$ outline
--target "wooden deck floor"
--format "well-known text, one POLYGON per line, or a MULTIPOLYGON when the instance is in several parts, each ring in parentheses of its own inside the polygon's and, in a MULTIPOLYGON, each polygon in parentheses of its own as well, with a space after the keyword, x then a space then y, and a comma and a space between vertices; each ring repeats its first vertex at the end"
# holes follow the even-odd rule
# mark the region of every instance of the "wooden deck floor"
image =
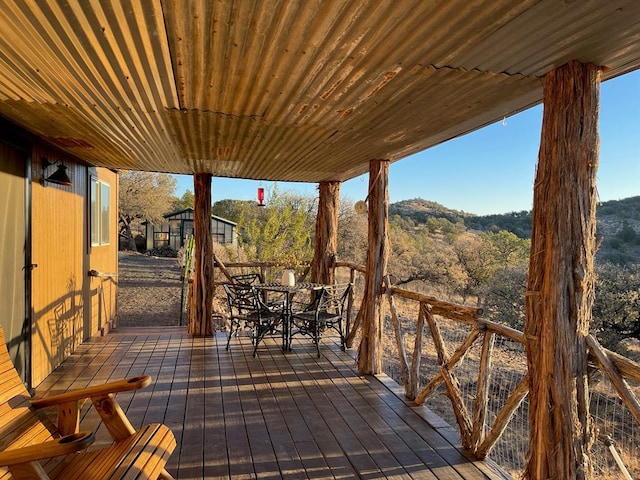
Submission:
MULTIPOLYGON (((452 443, 446 428, 433 428, 423 419, 430 414, 426 409, 411 407, 396 394, 389 378, 361 377, 356 374, 354 360, 330 342, 322 346, 323 355, 319 360, 310 344, 295 342, 293 352, 283 354, 274 341, 260 346, 257 358, 251 356, 251 346, 247 338, 233 339, 231 351, 225 351, 225 335, 208 338, 190 338, 182 328, 168 327, 161 330, 127 328, 88 342, 38 387, 37 396, 141 374, 150 374, 154 379, 153 385, 137 392, 118 394, 118 400, 135 426, 151 422, 164 422, 175 432, 178 444, 167 468, 177 479, 255 478, 274 479, 284 478, 447 479, 477 479, 504 478, 489 463, 469 461, 452 443)), ((83 416, 82 429, 99 427, 98 419, 92 409, 83 416)), ((108 434, 99 428, 97 444, 106 442, 108 434)))

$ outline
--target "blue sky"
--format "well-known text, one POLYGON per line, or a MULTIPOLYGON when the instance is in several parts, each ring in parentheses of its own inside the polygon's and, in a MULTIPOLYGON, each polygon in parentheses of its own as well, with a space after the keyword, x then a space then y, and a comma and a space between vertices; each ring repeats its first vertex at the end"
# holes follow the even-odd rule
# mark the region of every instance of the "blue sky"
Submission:
MULTIPOLYGON (((480 215, 530 210, 532 206, 533 184, 539 146, 543 106, 538 106, 477 131, 452 140, 394 163, 390 166, 389 195, 391 203, 406 199, 421 198, 440 203, 446 207, 480 215)), ((602 83, 601 87, 600 110, 600 164, 598 172, 598 194, 601 201, 614 200, 640 195, 640 70, 602 83)), ((225 199, 256 200, 256 187, 263 186, 268 190, 273 183, 214 177, 212 190, 213 202, 225 199)), ((343 183, 340 195, 354 201, 366 199, 368 183, 368 174, 343 183)), ((292 190, 303 194, 316 195, 316 184, 278 183, 279 190, 292 190)), ((181 196, 187 188, 193 191, 192 176, 177 176, 176 196, 181 196)))

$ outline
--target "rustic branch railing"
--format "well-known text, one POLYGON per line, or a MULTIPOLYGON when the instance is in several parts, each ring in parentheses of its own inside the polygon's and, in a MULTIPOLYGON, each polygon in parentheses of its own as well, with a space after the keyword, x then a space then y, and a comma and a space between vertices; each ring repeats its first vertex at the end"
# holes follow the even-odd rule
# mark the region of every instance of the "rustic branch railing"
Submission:
MULTIPOLYGON (((499 408, 489 414, 490 392, 494 385, 492 374, 499 372, 499 367, 494 366, 495 345, 505 343, 521 345, 520 354, 524 356, 525 337, 523 333, 507 326, 482 318, 482 309, 442 301, 436 298, 392 286, 387 276, 385 283, 389 306, 389 315, 395 338, 399 376, 407 398, 421 406, 440 386, 445 389, 459 430, 462 445, 479 458, 485 458, 491 453, 528 394, 528 374, 524 370, 499 408), (465 383, 475 386, 474 390, 464 395, 457 369, 474 348, 478 348, 477 361, 477 375, 476 380, 465 378, 465 383), (404 318, 405 324, 409 325, 413 335, 412 344, 407 345, 405 337, 410 336, 402 328, 402 320, 396 304, 400 300, 418 305, 416 322, 404 318), (446 320, 465 327, 465 336, 455 347, 442 331, 442 324, 446 320), (437 366, 429 365, 434 374, 425 376, 425 350, 435 351, 437 366), (431 346, 424 344, 427 336, 431 339, 431 346)), ((640 430, 640 403, 627 381, 640 383, 640 365, 619 354, 603 349, 592 335, 587 338, 590 364, 608 379, 619 400, 629 412, 640 430)), ((358 296, 357 287, 363 284, 364 267, 350 262, 337 262, 336 279, 353 283, 355 287, 348 301, 347 345, 351 346, 357 334, 361 319, 354 309, 358 296)), ((265 278, 276 278, 281 265, 276 262, 230 263, 226 265, 216 265, 228 275, 240 269, 258 269, 265 278)), ((601 438, 608 438, 607 449, 616 452, 612 458, 618 465, 622 462, 609 435, 601 432, 601 438)), ((300 269, 308 271, 306 263, 300 269)), ((640 445, 634 443, 634 448, 640 449, 640 445)))
POLYGON ((413 400, 420 406, 434 392, 439 385, 444 384, 450 400, 460 432, 462 445, 480 458, 487 456, 506 427, 512 415, 525 397, 527 392, 527 382, 525 377, 511 395, 497 416, 493 428, 486 434, 485 430, 493 346, 496 334, 524 344, 524 335, 520 332, 500 324, 479 318, 483 313, 481 309, 444 302, 428 296, 391 286, 387 280, 386 289, 390 305, 390 310, 398 348, 401 367, 401 371, 408 372, 403 378, 406 397, 413 400), (455 369, 478 339, 482 339, 482 349, 480 359, 476 392, 472 413, 468 410, 461 391, 455 369), (411 366, 407 365, 407 356, 394 298, 402 298, 420 303, 411 366), (426 320, 436 352, 439 366, 439 372, 428 381, 421 390, 417 392, 423 346, 423 338, 422 331, 426 320), (466 324, 472 327, 470 332, 461 344, 450 354, 448 345, 439 328, 435 315, 466 324))
MULTIPOLYGON (((441 301, 437 299, 391 286, 387 277, 386 286, 391 320, 396 339, 401 376, 407 398, 421 405, 441 384, 445 389, 459 430, 462 445, 480 459, 488 456, 504 432, 513 416, 528 395, 528 374, 524 374, 498 411, 492 412, 493 422, 489 429, 487 407, 489 403, 494 345, 497 338, 507 339, 525 347, 525 338, 523 333, 509 327, 481 318, 482 310, 441 301), (410 364, 396 304, 399 298, 419 303, 412 356, 410 364), (480 349, 475 390, 469 399, 464 398, 455 369, 469 353, 474 345, 479 345, 480 349), (423 331, 425 324, 428 328, 438 364, 437 373, 429 378, 422 377, 424 386, 418 392, 418 380, 421 376, 421 356, 425 349, 423 331), (469 326, 471 330, 453 351, 441 331, 439 323, 444 320, 448 320, 469 326)), ((587 339, 590 363, 605 375, 621 402, 640 427, 640 403, 627 381, 640 382, 640 365, 620 355, 604 349, 591 334, 587 339)), ((622 465, 617 451, 613 458, 617 465, 622 465)), ((624 475, 629 475, 624 466, 619 468, 624 475)))

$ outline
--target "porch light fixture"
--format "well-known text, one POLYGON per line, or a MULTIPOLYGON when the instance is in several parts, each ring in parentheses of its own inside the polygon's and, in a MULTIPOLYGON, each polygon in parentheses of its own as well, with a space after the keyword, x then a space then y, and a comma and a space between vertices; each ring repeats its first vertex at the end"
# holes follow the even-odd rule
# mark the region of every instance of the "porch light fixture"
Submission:
POLYGON ((59 160, 51 163, 48 159, 43 157, 41 160, 42 164, 42 170, 41 183, 44 187, 46 181, 52 183, 65 186, 71 186, 73 185, 69 177, 66 172, 67 167, 59 160), (45 175, 46 169, 51 166, 58 164, 57 170, 47 177, 45 175))

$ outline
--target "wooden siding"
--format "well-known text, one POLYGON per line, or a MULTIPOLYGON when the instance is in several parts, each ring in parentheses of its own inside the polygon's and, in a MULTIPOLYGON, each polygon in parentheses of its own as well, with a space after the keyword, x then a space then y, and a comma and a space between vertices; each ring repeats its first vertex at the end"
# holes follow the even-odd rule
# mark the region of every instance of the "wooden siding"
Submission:
MULTIPOLYGON (((89 249, 89 218, 88 214, 89 168, 71 157, 62 155, 51 149, 36 145, 32 152, 32 241, 33 263, 38 265, 33 271, 32 300, 32 384, 37 385, 57 366, 72 353, 85 338, 100 333, 103 328, 115 319, 116 311, 117 265, 117 203, 118 183, 117 174, 104 168, 91 169, 92 173, 110 185, 111 231, 111 244, 89 249), (47 158, 50 162, 62 160, 67 167, 67 172, 74 185, 67 187, 41 181, 42 173, 42 158, 47 158), (112 276, 90 277, 88 272, 93 269, 101 273, 116 273, 112 276)), ((44 176, 50 175, 57 167, 48 167, 44 176)))
MULTIPOLYGON (((86 268, 84 254, 86 244, 85 199, 87 192, 86 167, 43 147, 35 146, 32 152, 32 242, 33 262, 38 265, 33 271, 32 302, 32 384, 36 385, 77 348, 83 339, 83 286, 86 268), (70 187, 41 182, 43 156, 50 161, 63 160, 74 186, 70 187)), ((55 167, 48 167, 46 176, 55 171, 55 167)))
MULTIPOLYGON (((85 337, 104 333, 116 324, 117 314, 116 305, 116 298, 118 281, 118 202, 119 184, 117 172, 102 168, 89 168, 89 174, 104 182, 110 186, 110 241, 108 245, 90 246, 88 241, 84 250, 89 252, 89 270, 95 272, 97 276, 88 276, 89 285, 86 292, 91 308, 85 312, 85 337)), ((87 208, 90 204, 91 199, 87 198, 87 208)))
POLYGON ((26 258, 26 212, 25 208, 26 170, 26 153, 0 142, 0 304, 2 308, 0 323, 4 330, 11 358, 23 380, 27 379, 28 365, 28 349, 25 343, 24 335, 26 312, 25 282, 28 272, 25 268, 26 258))

